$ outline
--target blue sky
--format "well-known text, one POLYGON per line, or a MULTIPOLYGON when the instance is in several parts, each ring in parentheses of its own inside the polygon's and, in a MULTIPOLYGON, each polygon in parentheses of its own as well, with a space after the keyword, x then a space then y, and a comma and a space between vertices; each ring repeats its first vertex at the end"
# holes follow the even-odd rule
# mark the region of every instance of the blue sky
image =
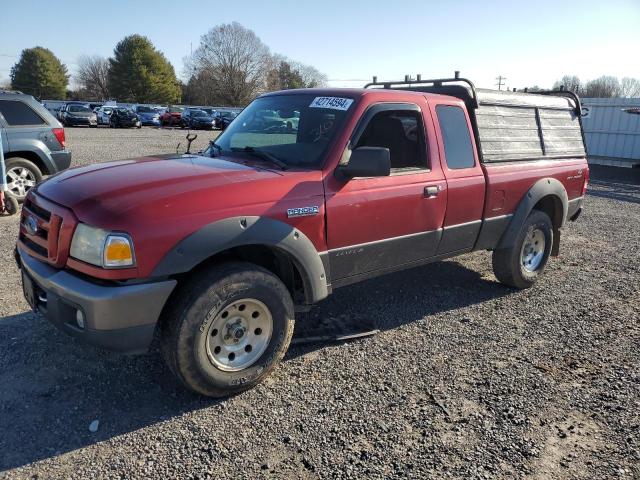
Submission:
POLYGON ((373 75, 386 79, 398 79, 409 73, 432 77, 448 76, 457 69, 483 87, 492 87, 498 74, 507 77, 506 84, 511 87, 538 85, 546 88, 565 73, 578 74, 584 81, 605 74, 640 78, 640 0, 538 0, 529 2, 464 0, 338 1, 261 1, 113 0, 98 2, 69 0, 47 1, 22 0, 3 3, 0 19, 0 81, 6 80, 22 49, 38 45, 51 49, 73 72, 80 54, 111 55, 115 44, 125 35, 139 33, 147 36, 171 61, 179 76, 183 76, 183 57, 199 44, 200 36, 217 24, 236 21, 252 29, 273 51, 312 65, 326 73, 334 86, 360 86, 373 75))

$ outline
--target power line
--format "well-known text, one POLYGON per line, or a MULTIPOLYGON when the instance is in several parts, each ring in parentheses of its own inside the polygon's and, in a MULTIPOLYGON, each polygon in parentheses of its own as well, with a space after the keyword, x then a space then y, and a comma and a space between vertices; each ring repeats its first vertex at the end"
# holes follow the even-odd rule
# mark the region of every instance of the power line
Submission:
POLYGON ((496 76, 497 83, 494 85, 498 86, 498 89, 501 90, 501 88, 504 84, 505 83, 504 81, 508 78, 501 75, 500 74, 497 78, 496 76))

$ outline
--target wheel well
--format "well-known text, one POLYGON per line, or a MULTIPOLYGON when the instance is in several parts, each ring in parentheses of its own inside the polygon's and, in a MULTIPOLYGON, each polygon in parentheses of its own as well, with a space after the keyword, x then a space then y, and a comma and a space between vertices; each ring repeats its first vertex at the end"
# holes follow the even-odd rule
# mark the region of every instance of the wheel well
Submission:
POLYGON ((289 290, 295 305, 310 303, 310 288, 306 288, 305 281, 300 268, 288 253, 278 248, 265 245, 244 245, 246 246, 235 247, 215 254, 199 264, 190 271, 177 276, 179 284, 200 270, 211 268, 217 263, 233 260, 243 261, 259 265, 277 276, 289 290))
POLYGON ((556 195, 548 195, 537 201, 537 203, 532 209, 541 211, 547 214, 551 219, 554 230, 558 230, 562 226, 563 210, 562 202, 556 195))
POLYGON ((17 157, 26 159, 34 163, 40 170, 43 175, 47 175, 50 174, 44 163, 41 159, 36 153, 29 151, 12 151, 5 156, 6 160, 17 157))

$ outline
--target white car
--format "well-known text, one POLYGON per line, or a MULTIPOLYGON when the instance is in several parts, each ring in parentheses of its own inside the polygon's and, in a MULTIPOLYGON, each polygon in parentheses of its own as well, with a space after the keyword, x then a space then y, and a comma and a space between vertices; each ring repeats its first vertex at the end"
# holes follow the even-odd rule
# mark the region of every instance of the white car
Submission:
POLYGON ((99 108, 96 113, 97 119, 97 125, 109 125, 110 121, 111 113, 117 107, 113 106, 106 105, 99 108))

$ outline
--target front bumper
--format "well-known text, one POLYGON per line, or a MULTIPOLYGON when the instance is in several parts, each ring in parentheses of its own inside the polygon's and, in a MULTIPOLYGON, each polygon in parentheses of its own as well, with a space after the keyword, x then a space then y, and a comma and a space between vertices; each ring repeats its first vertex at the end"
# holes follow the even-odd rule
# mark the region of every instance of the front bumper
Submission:
POLYGON ((157 118, 141 118, 141 124, 144 126, 159 126, 161 121, 157 118))
POLYGON ((194 128, 205 129, 213 129, 214 127, 213 123, 211 122, 194 122, 193 125, 194 128))
POLYGON ((136 127, 138 126, 142 124, 139 120, 127 119, 119 119, 118 124, 119 126, 124 127, 136 127))
POLYGON ((169 296, 177 284, 176 280, 166 280, 148 283, 130 284, 118 284, 96 283, 67 271, 56 269, 30 256, 20 249, 16 249, 16 257, 23 273, 23 288, 26 298, 35 311, 42 313, 47 319, 64 332, 91 344, 125 353, 143 353, 148 351, 152 341, 158 319, 169 296), (84 329, 77 324, 77 311, 81 311, 84 319, 84 329))
POLYGON ((72 126, 92 126, 97 125, 97 119, 92 118, 78 117, 66 117, 65 121, 67 125, 72 126))

